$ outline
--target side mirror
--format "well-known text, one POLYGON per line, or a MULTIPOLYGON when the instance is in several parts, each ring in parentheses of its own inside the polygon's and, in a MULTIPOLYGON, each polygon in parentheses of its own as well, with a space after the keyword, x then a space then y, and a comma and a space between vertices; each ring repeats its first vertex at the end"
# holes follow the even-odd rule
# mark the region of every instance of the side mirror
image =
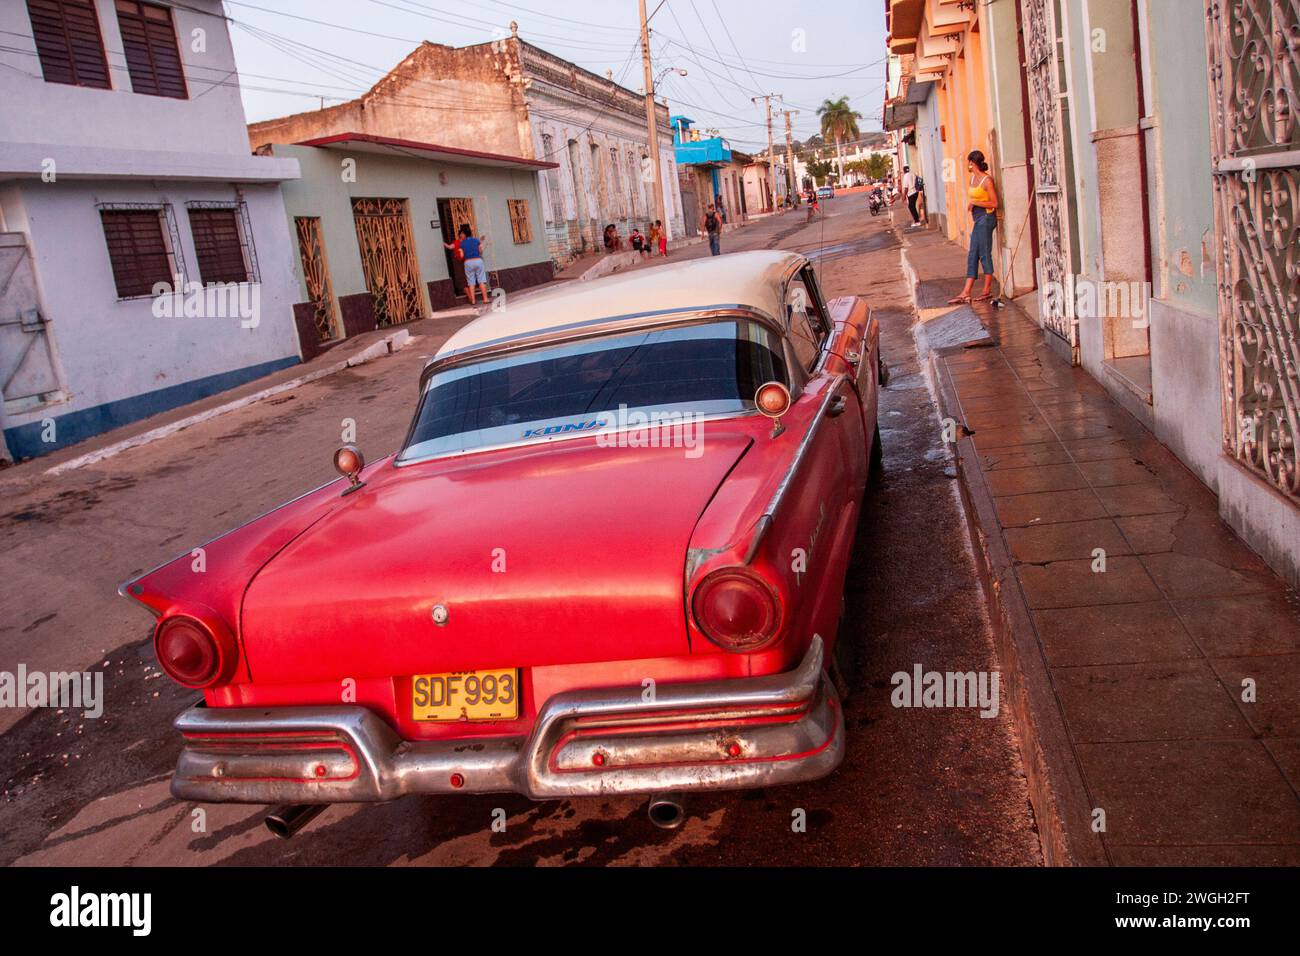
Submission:
POLYGON ((780 420, 792 403, 792 398, 788 388, 779 382, 773 381, 765 383, 755 393, 755 404, 760 413, 773 420, 772 438, 778 437, 785 430, 780 420))
POLYGON ((359 480, 359 475, 365 466, 364 456, 358 447, 352 444, 345 444, 334 452, 333 464, 336 470, 341 475, 349 479, 351 486, 342 493, 347 494, 361 487, 365 484, 359 480))

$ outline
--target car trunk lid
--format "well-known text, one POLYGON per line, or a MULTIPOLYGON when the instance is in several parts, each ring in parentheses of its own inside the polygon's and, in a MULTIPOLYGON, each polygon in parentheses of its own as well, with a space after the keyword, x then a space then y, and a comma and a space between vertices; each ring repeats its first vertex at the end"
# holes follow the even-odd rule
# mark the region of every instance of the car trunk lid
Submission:
POLYGON ((689 653, 682 592, 685 555, 694 525, 716 490, 749 445, 749 438, 720 424, 697 449, 607 447, 591 437, 385 468, 275 556, 252 580, 242 605, 241 630, 252 678, 255 682, 287 683, 670 656, 689 653), (434 624, 434 605, 446 608, 446 623, 434 624))

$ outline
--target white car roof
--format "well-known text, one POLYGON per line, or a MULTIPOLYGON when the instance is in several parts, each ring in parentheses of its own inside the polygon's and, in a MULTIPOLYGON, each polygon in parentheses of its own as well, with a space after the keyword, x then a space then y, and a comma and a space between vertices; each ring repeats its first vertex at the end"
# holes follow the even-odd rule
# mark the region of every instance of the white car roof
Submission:
POLYGON ((796 253, 777 251, 753 251, 708 257, 637 270, 588 281, 573 281, 511 302, 508 294, 503 309, 489 312, 458 330, 441 346, 436 357, 484 345, 594 321, 625 317, 629 330, 643 325, 645 313, 682 311, 739 305, 755 307, 784 322, 781 281, 804 257, 796 253))

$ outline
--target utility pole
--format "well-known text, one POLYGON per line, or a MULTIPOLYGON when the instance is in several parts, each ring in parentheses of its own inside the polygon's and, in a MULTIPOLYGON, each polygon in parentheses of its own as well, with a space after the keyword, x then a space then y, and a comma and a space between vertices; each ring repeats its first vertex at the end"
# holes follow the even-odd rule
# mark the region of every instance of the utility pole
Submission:
POLYGON ((654 190, 656 218, 662 222, 666 237, 671 236, 668 218, 665 212, 664 195, 658 140, 657 119, 654 92, 654 81, 650 54, 648 21, 646 9, 646 0, 639 0, 640 22, 649 146, 652 157, 654 174, 654 190))
POLYGON ((784 116, 786 143, 788 190, 788 201, 793 203, 798 191, 798 185, 792 145, 792 116, 799 114, 798 110, 785 109, 781 111, 784 116))
POLYGON ((756 102, 760 99, 764 100, 766 109, 766 118, 770 191, 772 198, 773 209, 775 205, 774 156, 772 125, 772 98, 783 100, 783 96, 779 94, 766 94, 766 95, 751 97, 751 102, 756 102))

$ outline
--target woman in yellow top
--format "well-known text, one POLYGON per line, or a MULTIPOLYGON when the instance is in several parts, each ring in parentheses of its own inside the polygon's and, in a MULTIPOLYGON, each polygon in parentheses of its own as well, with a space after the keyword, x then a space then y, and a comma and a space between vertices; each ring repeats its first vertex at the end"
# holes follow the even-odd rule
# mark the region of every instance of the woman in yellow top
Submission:
POLYGON ((988 173, 988 165, 982 152, 974 149, 968 156, 969 188, 969 206, 973 219, 970 249, 968 255, 967 277, 962 293, 950 300, 950 304, 971 303, 973 288, 982 264, 984 272, 983 292, 973 300, 982 301, 991 299, 993 274, 992 235, 997 223, 998 196, 991 177, 988 173))

